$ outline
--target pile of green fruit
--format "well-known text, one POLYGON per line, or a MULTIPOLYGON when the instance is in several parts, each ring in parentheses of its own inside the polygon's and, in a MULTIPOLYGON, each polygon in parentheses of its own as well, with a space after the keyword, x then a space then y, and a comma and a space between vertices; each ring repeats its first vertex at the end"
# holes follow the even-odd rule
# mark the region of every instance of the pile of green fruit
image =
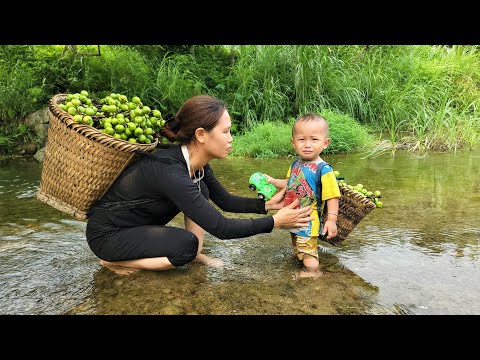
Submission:
POLYGON ((373 202, 376 206, 378 208, 383 208, 383 203, 379 200, 382 196, 381 192, 377 190, 373 192, 368 190, 361 184, 360 183, 354 186, 348 184, 343 180, 345 179, 339 179, 340 175, 340 171, 334 171, 334 173, 337 179, 338 179, 338 183, 343 185, 344 186, 345 186, 354 192, 357 193, 373 202))
POLYGON ((130 102, 126 95, 113 93, 103 98, 98 102, 88 97, 89 93, 83 89, 80 93, 68 94, 63 102, 59 104, 62 109, 72 115, 75 122, 88 125, 116 138, 135 143, 149 144, 155 141, 159 136, 159 129, 164 126, 165 122, 160 111, 156 109, 152 109, 148 106, 144 106, 141 100, 138 96, 134 96, 130 102))

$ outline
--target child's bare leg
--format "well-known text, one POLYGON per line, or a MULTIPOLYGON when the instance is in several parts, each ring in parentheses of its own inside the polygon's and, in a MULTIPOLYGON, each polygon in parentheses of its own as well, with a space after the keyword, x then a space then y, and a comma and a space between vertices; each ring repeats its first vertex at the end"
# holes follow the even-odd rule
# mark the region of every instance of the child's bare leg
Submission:
POLYGON ((292 236, 292 244, 297 245, 294 247, 297 258, 303 262, 304 268, 293 276, 293 280, 300 278, 309 277, 316 278, 321 277, 323 273, 319 270, 318 251, 318 241, 317 237, 312 237, 308 238, 300 236, 301 237, 296 237, 292 236))
POLYGON ((293 276, 293 280, 300 278, 318 278, 322 276, 323 272, 320 271, 319 266, 319 261, 313 256, 306 254, 304 254, 303 261, 304 269, 303 269, 293 276))
POLYGON ((184 216, 185 229, 193 233, 197 236, 199 245, 198 246, 197 256, 193 261, 198 262, 210 267, 220 268, 224 265, 223 261, 219 259, 212 258, 202 253, 204 240, 205 232, 202 228, 186 216, 184 216))
POLYGON ((306 254, 305 254, 303 259, 303 263, 305 268, 306 269, 300 273, 304 275, 304 276, 300 275, 300 277, 318 277, 322 275, 322 273, 319 269, 319 263, 318 259, 313 256, 306 254))

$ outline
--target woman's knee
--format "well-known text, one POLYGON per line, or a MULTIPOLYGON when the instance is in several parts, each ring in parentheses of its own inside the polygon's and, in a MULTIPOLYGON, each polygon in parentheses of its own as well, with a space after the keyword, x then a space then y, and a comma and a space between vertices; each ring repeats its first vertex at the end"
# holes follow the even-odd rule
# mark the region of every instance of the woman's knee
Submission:
POLYGON ((180 241, 181 243, 179 248, 175 255, 168 257, 168 260, 176 267, 184 265, 194 260, 197 255, 198 247, 199 242, 197 237, 193 232, 186 231, 185 234, 180 241))

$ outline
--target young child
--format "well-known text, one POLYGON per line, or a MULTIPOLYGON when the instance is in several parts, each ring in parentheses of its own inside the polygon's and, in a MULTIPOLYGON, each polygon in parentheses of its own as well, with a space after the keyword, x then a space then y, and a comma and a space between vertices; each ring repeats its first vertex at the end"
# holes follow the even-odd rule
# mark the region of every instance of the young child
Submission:
POLYGON ((300 201, 298 207, 312 206, 314 211, 310 214, 314 218, 307 227, 296 229, 291 229, 292 245, 297 258, 303 262, 304 268, 293 277, 320 277, 323 273, 319 270, 318 249, 318 236, 327 234, 327 238, 334 238, 337 234, 337 221, 339 202, 341 195, 332 167, 328 165, 323 166, 320 174, 322 187, 321 204, 317 204, 316 195, 316 172, 320 170, 319 165, 322 161, 320 154, 330 143, 328 122, 319 114, 309 113, 297 119, 292 128, 292 137, 291 141, 296 153, 300 159, 292 163, 289 168, 286 179, 276 179, 264 174, 269 182, 278 188, 287 187, 284 205, 288 205, 298 197, 300 201), (322 224, 322 211, 326 202, 328 214, 324 228, 322 224))

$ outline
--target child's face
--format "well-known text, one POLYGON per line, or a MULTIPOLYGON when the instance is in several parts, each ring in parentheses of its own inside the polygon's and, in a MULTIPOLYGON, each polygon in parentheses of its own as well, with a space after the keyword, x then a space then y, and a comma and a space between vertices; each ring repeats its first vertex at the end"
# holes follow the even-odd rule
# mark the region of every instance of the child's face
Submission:
POLYGON ((317 121, 303 121, 297 123, 294 128, 293 135, 291 142, 296 152, 302 159, 310 161, 318 160, 320 153, 327 148, 330 142, 330 138, 328 138, 327 130, 325 124, 317 121))

